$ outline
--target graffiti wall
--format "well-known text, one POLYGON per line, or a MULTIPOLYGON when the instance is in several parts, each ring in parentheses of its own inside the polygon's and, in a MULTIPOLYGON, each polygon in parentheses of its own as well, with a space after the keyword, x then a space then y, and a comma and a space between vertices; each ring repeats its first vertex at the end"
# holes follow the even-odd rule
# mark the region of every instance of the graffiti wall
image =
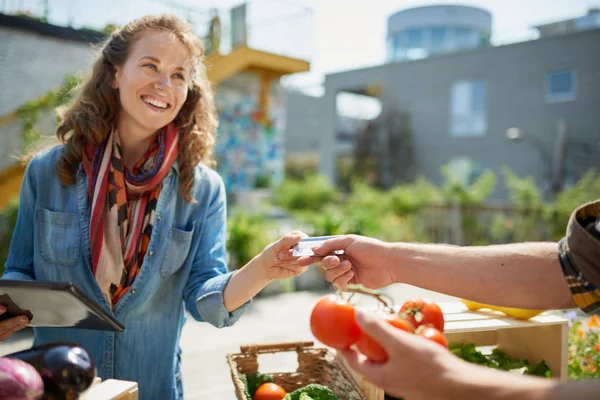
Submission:
POLYGON ((284 171, 284 110, 283 103, 284 99, 279 85, 274 85, 271 94, 268 113, 264 113, 259 106, 259 90, 258 79, 253 76, 237 77, 235 82, 220 84, 216 93, 216 100, 219 116, 219 126, 215 151, 217 162, 217 170, 223 178, 228 192, 233 193, 254 188, 268 183, 277 184, 283 179, 284 171))

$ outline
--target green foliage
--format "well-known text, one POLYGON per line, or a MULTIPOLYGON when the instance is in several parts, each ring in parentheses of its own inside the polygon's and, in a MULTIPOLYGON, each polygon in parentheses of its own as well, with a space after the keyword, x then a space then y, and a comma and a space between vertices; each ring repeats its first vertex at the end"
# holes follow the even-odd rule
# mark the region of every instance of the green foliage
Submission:
POLYGON ((318 175, 312 175, 303 180, 287 179, 276 189, 275 198, 276 204, 290 210, 310 210, 317 211, 329 203, 333 201, 336 195, 336 190, 326 177, 318 175))
POLYGON ((251 215, 241 210, 234 210, 228 221, 228 227, 227 248, 230 258, 229 263, 230 269, 237 269, 242 267, 254 257, 261 253, 267 245, 272 242, 269 232, 268 225, 265 219, 262 215, 251 215))
POLYGON ((247 375, 242 373, 240 377, 245 386, 245 395, 248 400, 252 400, 253 397, 256 391, 261 385, 265 383, 274 382, 274 378, 272 374, 266 374, 256 373, 247 375))
POLYGON ((479 351, 473 343, 464 344, 460 343, 451 343, 449 346, 450 351, 458 357, 468 362, 484 366, 489 368, 498 369, 520 374, 537 376, 551 378, 551 373, 549 367, 543 360, 534 365, 530 365, 528 360, 523 360, 511 357, 505 352, 500 349, 496 348, 492 350, 491 354, 485 354, 479 351))
POLYGON ((6 261, 8 257, 8 253, 14 230, 16 226, 18 213, 18 207, 19 205, 18 198, 15 198, 4 208, 0 214, 0 276, 2 275, 6 261))
POLYGON ((513 205, 523 209, 538 209, 542 207, 543 203, 542 194, 532 177, 520 178, 508 167, 503 167, 502 171, 505 178, 505 184, 509 192, 510 200, 513 205))
POLYGON ((314 154, 291 154, 286 157, 285 166, 285 175, 287 179, 298 180, 302 180, 318 173, 318 155, 314 154))
POLYGON ((566 231, 566 227, 570 216, 575 209, 583 204, 600 198, 600 175, 595 169, 591 169, 573 186, 565 189, 558 194, 554 202, 547 208, 546 218, 550 225, 552 237, 553 240, 557 240, 564 236, 566 231))
POLYGON ((314 400, 338 400, 338 398, 333 391, 329 388, 323 385, 313 383, 300 388, 286 395, 283 400, 299 400, 308 398, 314 400))
POLYGON ((600 378, 600 318, 597 316, 590 317, 576 320, 571 326, 569 330, 568 365, 568 374, 570 379, 596 379, 600 378))
POLYGON ((496 184, 496 176, 492 171, 488 170, 482 174, 470 185, 465 184, 460 178, 452 174, 448 165, 442 166, 442 174, 447 179, 442 189, 442 194, 444 201, 451 204, 464 205, 475 205, 480 204, 488 198, 495 188, 496 184))
POLYGON ((434 185, 422 177, 418 177, 414 183, 399 185, 391 189, 388 194, 390 203, 391 210, 398 216, 404 216, 413 214, 418 211, 423 207, 429 204, 436 204, 441 203, 443 198, 440 190, 434 185))
POLYGON ((256 177, 255 181, 254 188, 258 189, 262 189, 271 187, 271 181, 272 181, 271 177, 265 174, 261 174, 256 177))
POLYGON ((70 74, 65 77, 65 81, 63 85, 57 89, 51 90, 37 99, 32 100, 23 105, 16 110, 17 117, 23 122, 22 132, 24 143, 23 151, 26 151, 41 138, 41 134, 36 128, 37 125, 44 112, 51 111, 69 102, 74 94, 74 90, 81 81, 78 76, 70 74))

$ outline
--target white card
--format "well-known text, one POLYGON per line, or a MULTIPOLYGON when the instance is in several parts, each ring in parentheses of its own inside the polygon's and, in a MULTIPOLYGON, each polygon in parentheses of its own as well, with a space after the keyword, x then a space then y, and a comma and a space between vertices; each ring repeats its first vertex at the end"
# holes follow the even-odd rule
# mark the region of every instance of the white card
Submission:
MULTIPOLYGON (((300 256, 313 256, 315 255, 311 248, 313 248, 320 245, 327 240, 337 236, 320 236, 318 237, 310 237, 302 239, 299 243, 294 246, 293 252, 293 256, 297 257, 300 256)), ((330 253, 337 255, 344 254, 344 250, 337 250, 330 253)))

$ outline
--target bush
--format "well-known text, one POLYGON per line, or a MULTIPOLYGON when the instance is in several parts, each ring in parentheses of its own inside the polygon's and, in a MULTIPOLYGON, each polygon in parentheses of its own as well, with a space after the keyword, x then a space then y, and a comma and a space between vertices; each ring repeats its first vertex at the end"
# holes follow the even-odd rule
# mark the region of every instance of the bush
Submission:
POLYGON ((318 172, 318 162, 319 164, 318 154, 291 154, 286 157, 285 164, 285 175, 287 179, 302 180, 307 178, 312 175, 316 175, 318 172))
POLYGON ((228 227, 227 248, 229 256, 228 264, 231 270, 237 269, 242 267, 246 264, 254 257, 261 253, 266 246, 272 242, 266 220, 262 215, 251 215, 241 210, 234 210, 228 220, 228 227))
POLYGON ((312 175, 303 180, 297 180, 287 179, 276 189, 275 198, 275 203, 289 210, 311 210, 318 211, 327 204, 333 201, 336 195, 336 191, 333 185, 331 185, 326 177, 318 175, 312 175))
POLYGON ((568 221, 575 208, 586 202, 589 202, 595 199, 600 199, 600 175, 593 169, 587 172, 575 185, 560 192, 553 203, 547 208, 545 217, 549 224, 551 229, 552 240, 558 240, 564 237, 568 221))
POLYGON ((18 211, 18 197, 10 202, 7 206, 0 214, 0 277, 4 271, 5 265, 8 255, 11 240, 12 240, 13 233, 16 226, 18 211))

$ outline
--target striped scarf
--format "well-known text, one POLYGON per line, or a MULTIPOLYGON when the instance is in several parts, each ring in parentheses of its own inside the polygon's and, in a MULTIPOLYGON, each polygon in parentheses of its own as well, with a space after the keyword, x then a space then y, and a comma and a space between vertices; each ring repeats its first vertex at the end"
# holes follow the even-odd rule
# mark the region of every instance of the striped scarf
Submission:
POLYGON ((162 186, 162 182, 177 155, 178 131, 174 123, 163 128, 131 171, 127 170, 123 163, 118 131, 114 130, 103 144, 94 149, 86 145, 82 161, 88 180, 88 195, 91 203, 90 236, 92 263, 92 271, 107 301, 114 307, 131 286, 138 275, 148 248, 152 232, 157 202, 162 186))

